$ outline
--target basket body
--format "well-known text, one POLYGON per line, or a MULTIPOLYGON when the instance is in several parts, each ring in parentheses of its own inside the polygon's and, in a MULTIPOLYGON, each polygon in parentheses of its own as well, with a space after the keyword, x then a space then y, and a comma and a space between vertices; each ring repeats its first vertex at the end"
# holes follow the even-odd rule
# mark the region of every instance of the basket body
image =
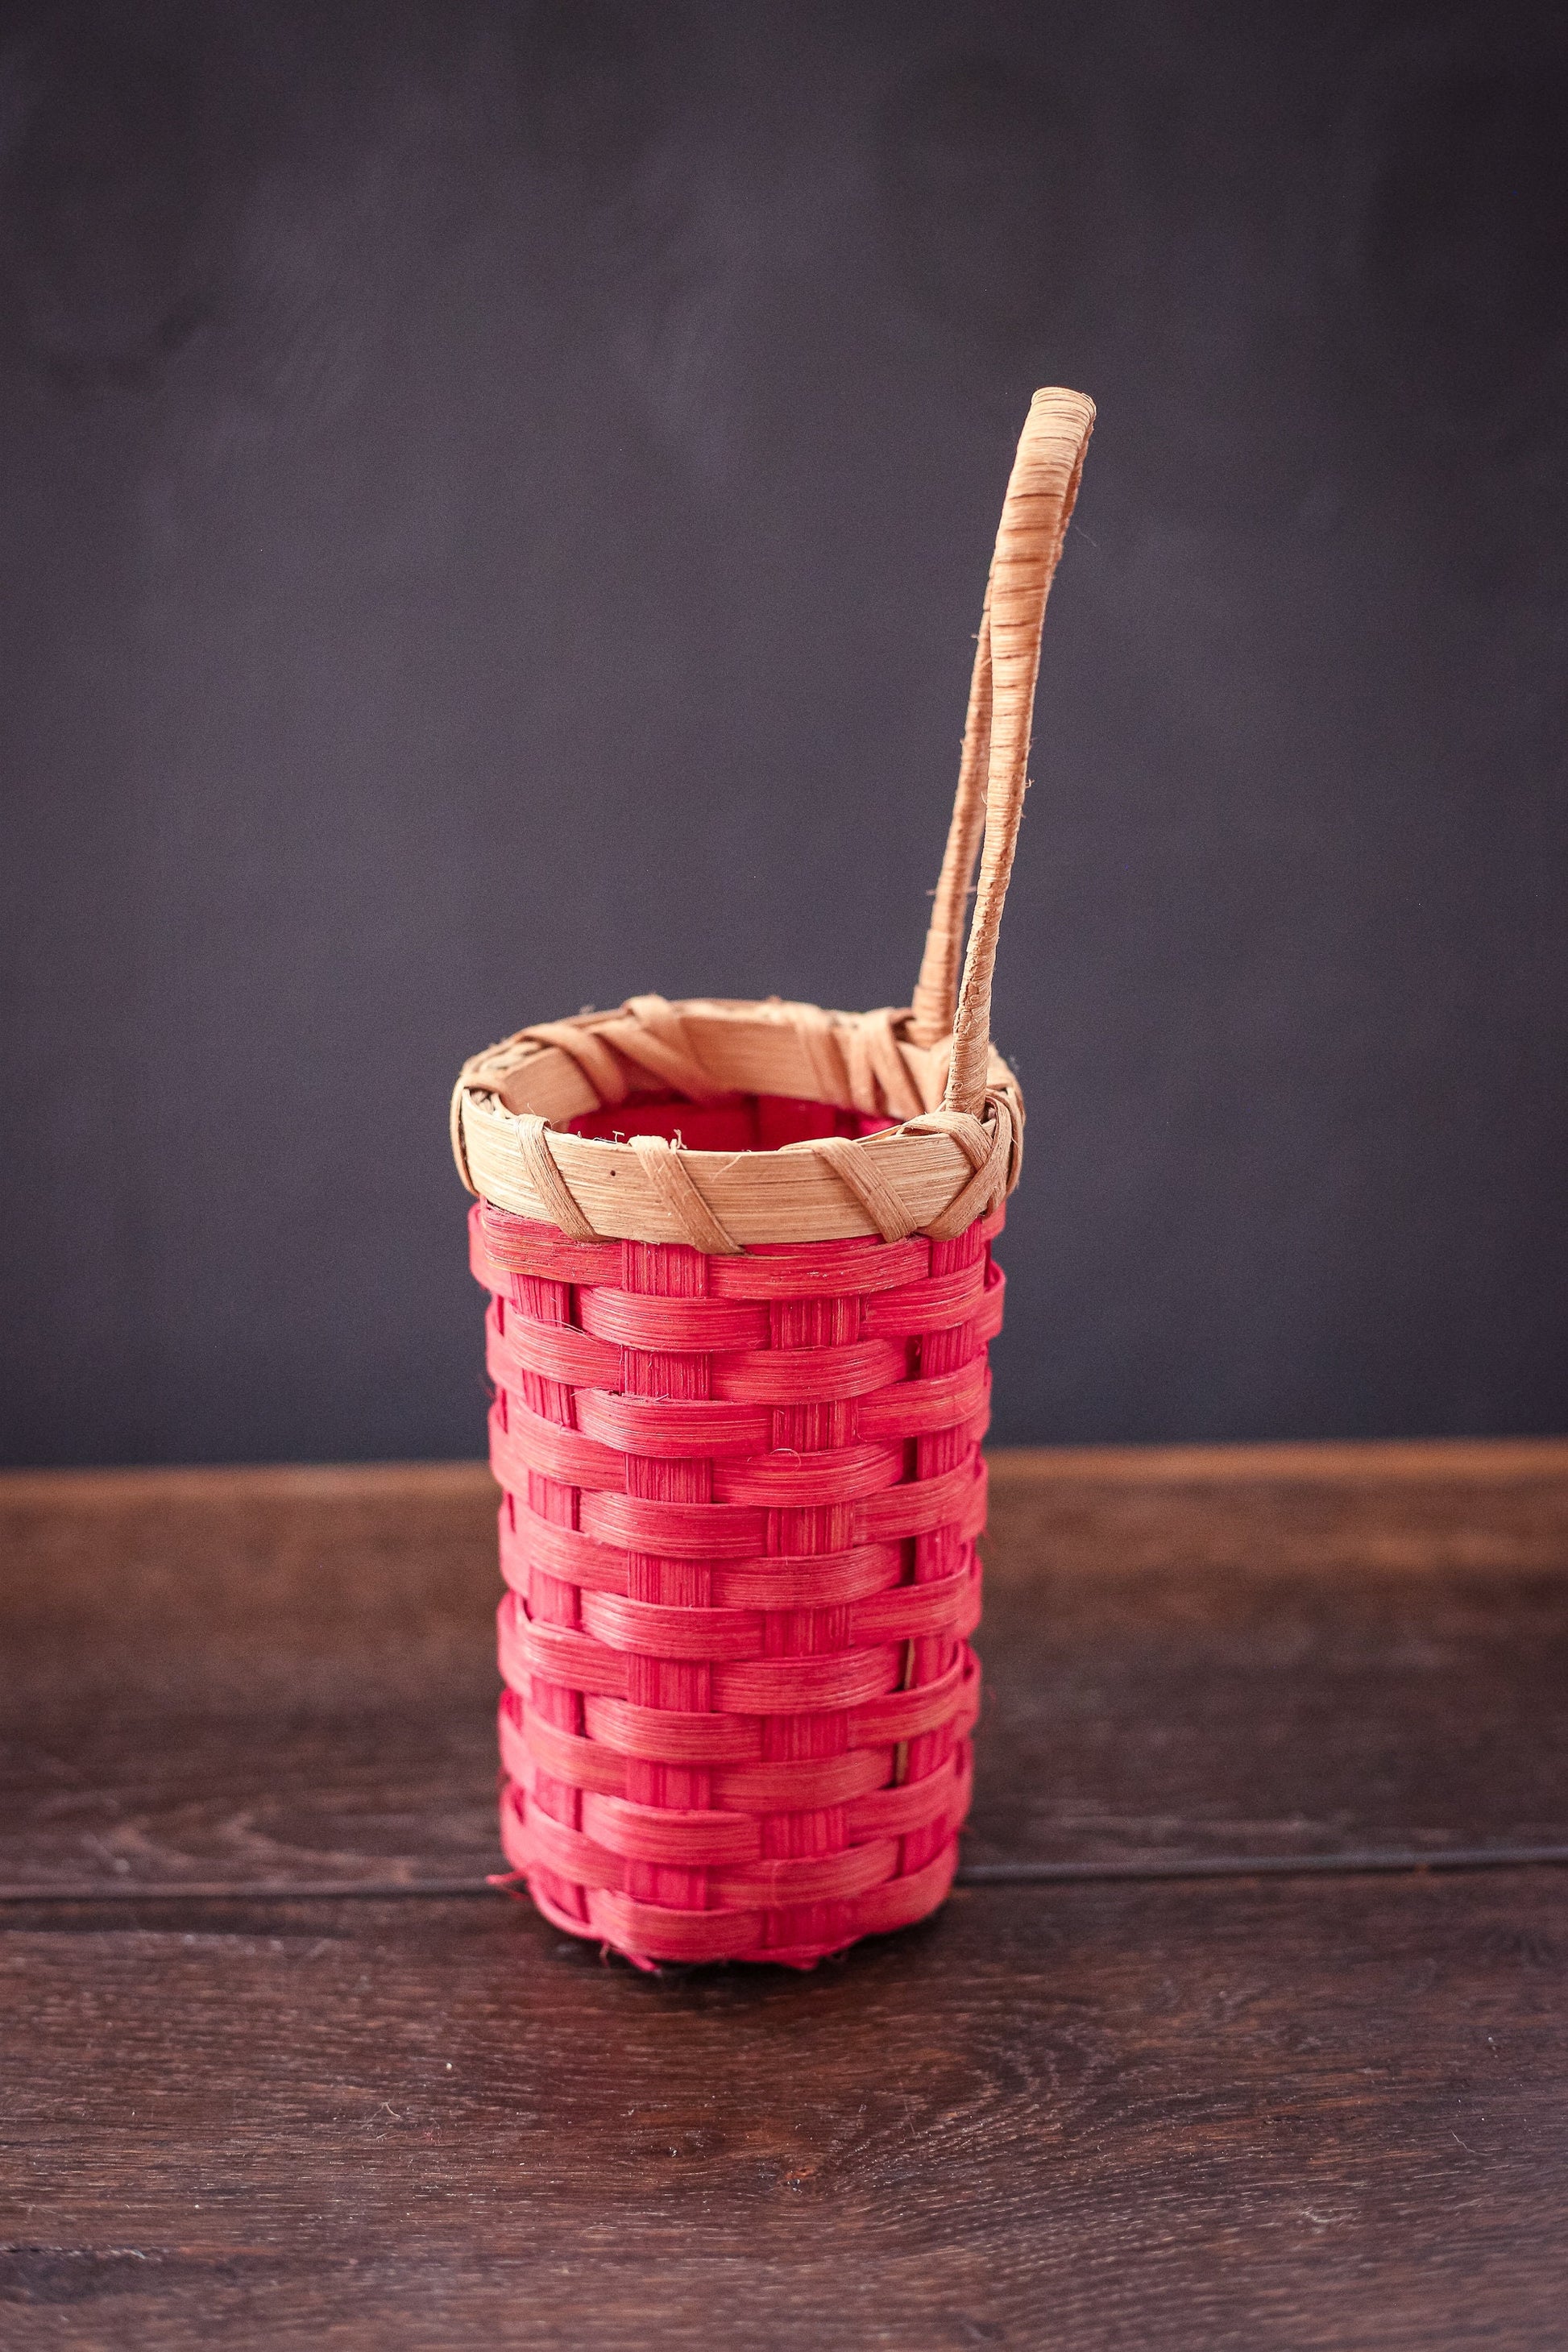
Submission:
POLYGON ((488 1290, 492 1465, 500 1486, 502 1842, 509 1859, 554 1924, 645 1962, 746 1959, 807 1965, 867 1934, 913 1923, 946 1895, 968 1801, 979 1675, 967 1638, 979 1617, 988 1339, 1001 1325, 1002 1283, 989 1246, 1003 1220, 1000 1203, 951 1240, 866 1238, 753 1247, 726 1257, 679 1244, 574 1239, 481 1200, 471 1213, 472 1269, 488 1290))

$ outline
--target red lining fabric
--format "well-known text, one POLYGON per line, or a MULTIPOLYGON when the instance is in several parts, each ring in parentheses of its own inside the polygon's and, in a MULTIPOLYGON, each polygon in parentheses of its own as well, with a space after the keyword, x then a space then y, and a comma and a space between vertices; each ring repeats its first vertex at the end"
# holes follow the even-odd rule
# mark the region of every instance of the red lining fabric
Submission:
POLYGON ((735 1095, 700 1105, 673 1092, 636 1092, 617 1106, 585 1114, 566 1123, 573 1134, 611 1139, 650 1134, 679 1139, 686 1149, 708 1150, 779 1150, 790 1144, 839 1135, 854 1139, 889 1129, 899 1123, 890 1118, 837 1109, 824 1104, 783 1097, 735 1095))

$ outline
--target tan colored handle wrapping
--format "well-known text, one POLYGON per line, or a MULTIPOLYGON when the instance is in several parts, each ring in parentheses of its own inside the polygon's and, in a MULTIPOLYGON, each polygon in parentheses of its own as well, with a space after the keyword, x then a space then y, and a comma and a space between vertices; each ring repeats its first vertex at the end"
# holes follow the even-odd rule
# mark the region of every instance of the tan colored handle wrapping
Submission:
POLYGON ((1075 501, 1096 409, 1088 396, 1064 388, 1037 391, 1021 436, 1003 509, 977 642, 957 793, 909 1027, 910 1042, 930 1047, 952 1031, 952 1053, 943 1106, 977 1118, 984 1106, 993 976, 998 931, 1022 814, 1044 613, 1075 501), (978 852, 981 870, 961 983, 958 972, 964 909, 978 852))

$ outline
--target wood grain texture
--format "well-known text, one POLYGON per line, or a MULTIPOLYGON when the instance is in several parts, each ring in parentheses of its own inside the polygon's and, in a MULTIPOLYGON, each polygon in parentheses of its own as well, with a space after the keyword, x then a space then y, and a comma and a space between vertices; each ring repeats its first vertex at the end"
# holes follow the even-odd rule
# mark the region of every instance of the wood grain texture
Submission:
POLYGON ((966 1857, 1327 1853, 1352 1848, 1560 1844, 1568 1832, 1568 1446, 1545 1443, 1508 1445, 1299 1446, 1003 1456, 994 1482, 984 1651, 992 1698, 976 1743, 984 1776, 966 1857))
POLYGON ((0 1939, 5 2015, 26 2042, 11 2059, 0 2231, 0 2332, 14 2352, 208 2344, 464 2347, 1557 2347, 1568 2269, 1560 2224, 1568 2159, 1562 1885, 1544 1873, 1485 1879, 961 1894, 938 1920, 803 1979, 764 1969, 638 1979, 505 1904, 271 1906, 36 1917, 0 1939))
MULTIPOLYGON (((982 1647, 988 1677, 970 1861, 1102 1859, 1568 1843, 1568 1445, 1279 1448, 996 1457, 982 1647)), ((0 1716, 8 1796, 0 1814, 0 1885, 359 1882, 479 1874, 500 1865, 493 1811, 494 1487, 480 1465, 384 1469, 36 1475, 0 1479, 8 1669, 0 1716)))
MULTIPOLYGON (((502 1899, 286 1902, 267 1883, 477 1875, 491 1864, 493 1490, 477 1465, 409 1469, 21 1476, 0 1483, 11 1794, 0 1830, 5 1875, 117 1894, 0 1910, 0 2341, 20 2352, 310 2343, 377 2351, 733 2345, 744 2352, 985 2345, 1205 2352, 1441 2352, 1471 2345, 1556 2352, 1568 2277, 1560 2221, 1568 2179, 1565 1878, 1551 1872, 966 1889, 932 1922, 804 1977, 770 1969, 634 1975, 502 1899), (196 1902, 179 1889, 218 1877, 239 1891, 196 1902)), ((1563 1837, 1568 1446, 1002 1457, 995 1479, 983 1784, 972 1853, 1129 1859, 1563 1837)))
POLYGON ((496 1491, 483 1465, 381 1469, 24 1475, 0 1483, 11 1675, 0 1714, 10 1795, 0 1811, 0 1882, 133 1877, 148 1881, 397 1878, 422 1867, 479 1875, 500 1865, 494 1814, 496 1491))

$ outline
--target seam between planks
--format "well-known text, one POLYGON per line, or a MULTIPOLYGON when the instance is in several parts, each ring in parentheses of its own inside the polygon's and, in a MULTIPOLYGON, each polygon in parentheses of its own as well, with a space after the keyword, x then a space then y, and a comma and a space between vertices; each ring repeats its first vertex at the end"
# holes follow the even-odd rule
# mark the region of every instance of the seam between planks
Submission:
MULTIPOLYGON (((1331 1855, 1244 1855, 1176 1858, 1152 1862, 1005 1862, 961 1866, 954 1884, 967 1888, 1107 1883, 1152 1883, 1195 1879, 1455 1873, 1568 1865, 1568 1845, 1433 1850, 1427 1853, 1368 1850, 1331 1855)), ((163 1886, 119 1883, 0 1886, 0 1905, 14 1906, 147 1902, 162 1904, 230 1902, 281 1904, 310 1900, 489 1899, 515 1891, 504 1876, 344 1882, 188 1882, 163 1886)))

